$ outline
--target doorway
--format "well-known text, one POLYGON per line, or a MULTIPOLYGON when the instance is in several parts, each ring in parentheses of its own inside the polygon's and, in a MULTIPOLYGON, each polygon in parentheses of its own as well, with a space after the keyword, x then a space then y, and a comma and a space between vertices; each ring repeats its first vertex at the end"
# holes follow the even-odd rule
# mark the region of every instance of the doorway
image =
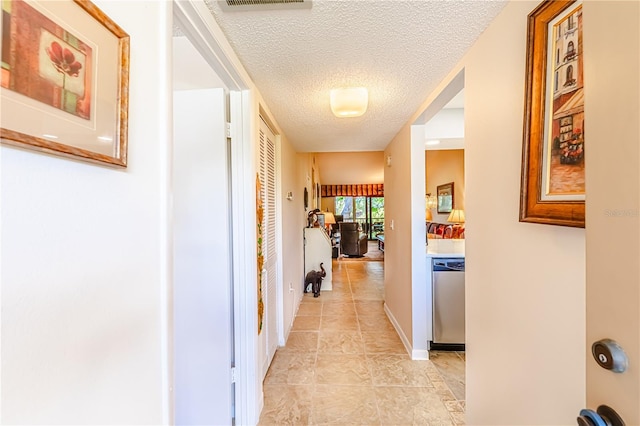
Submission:
POLYGON ((384 197, 377 197, 361 196, 357 197, 345 196, 336 196, 334 203, 335 214, 343 216, 343 221, 348 222, 358 222, 363 233, 367 234, 368 239, 372 240, 378 234, 383 232, 384 226, 384 197))
POLYGON ((174 107, 172 171, 173 195, 173 232, 174 370, 174 422, 181 424, 231 424, 234 417, 234 388, 231 377, 234 332, 231 257, 230 213, 231 209, 229 158, 230 154, 226 134, 228 103, 228 91, 222 82, 186 37, 174 37, 174 107))

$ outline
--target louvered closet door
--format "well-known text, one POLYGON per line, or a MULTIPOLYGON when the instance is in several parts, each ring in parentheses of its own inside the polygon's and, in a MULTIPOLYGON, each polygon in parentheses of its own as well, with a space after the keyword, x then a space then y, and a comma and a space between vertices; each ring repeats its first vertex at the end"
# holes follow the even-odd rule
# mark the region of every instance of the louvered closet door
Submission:
POLYGON ((263 333, 264 337, 261 341, 264 350, 263 371, 264 376, 277 348, 278 337, 277 332, 277 270, 276 219, 276 156, 275 135, 261 118, 260 123, 260 159, 259 174, 263 187, 264 205, 263 234, 263 252, 265 257, 262 286, 265 310, 264 315, 263 333))

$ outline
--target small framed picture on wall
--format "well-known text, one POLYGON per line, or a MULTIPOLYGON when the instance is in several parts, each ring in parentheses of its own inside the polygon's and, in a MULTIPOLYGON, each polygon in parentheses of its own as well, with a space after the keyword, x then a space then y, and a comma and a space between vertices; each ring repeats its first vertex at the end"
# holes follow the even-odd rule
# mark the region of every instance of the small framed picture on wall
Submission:
POLYGON ((450 182, 445 184, 437 186, 437 213, 442 214, 446 213, 450 213, 454 207, 454 182, 450 182))

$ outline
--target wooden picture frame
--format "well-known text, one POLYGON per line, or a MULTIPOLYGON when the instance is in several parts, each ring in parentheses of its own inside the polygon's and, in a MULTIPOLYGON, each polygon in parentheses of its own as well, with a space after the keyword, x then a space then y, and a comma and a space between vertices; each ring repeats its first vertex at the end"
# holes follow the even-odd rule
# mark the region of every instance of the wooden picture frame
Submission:
POLYGON ((61 0, 54 2, 39 0, 9 0, 2 2, 2 62, 0 92, 2 115, 0 133, 1 143, 112 166, 127 167, 129 65, 129 36, 89 0, 61 0))
POLYGON ((543 1, 528 17, 526 80, 520 210, 520 221, 564 226, 585 227, 584 144, 584 101, 582 21, 582 3, 575 0, 543 1))
POLYGON ((445 184, 437 186, 437 213, 440 214, 450 213, 455 207, 454 200, 454 182, 450 182, 445 184))

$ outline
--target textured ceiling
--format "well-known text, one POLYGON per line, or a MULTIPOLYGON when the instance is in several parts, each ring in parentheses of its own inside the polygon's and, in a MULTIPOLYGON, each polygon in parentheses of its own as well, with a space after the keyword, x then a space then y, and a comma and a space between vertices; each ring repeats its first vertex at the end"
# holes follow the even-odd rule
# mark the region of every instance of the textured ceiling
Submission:
POLYGON ((506 1, 462 0, 312 0, 311 8, 294 10, 266 10, 231 12, 222 10, 216 0, 205 0, 215 19, 258 88, 283 131, 295 148, 301 152, 361 151, 383 150, 397 133, 505 5, 506 1), (369 107, 364 116, 353 118, 337 118, 332 114, 329 104, 329 89, 343 86, 366 86, 369 90, 369 107))

